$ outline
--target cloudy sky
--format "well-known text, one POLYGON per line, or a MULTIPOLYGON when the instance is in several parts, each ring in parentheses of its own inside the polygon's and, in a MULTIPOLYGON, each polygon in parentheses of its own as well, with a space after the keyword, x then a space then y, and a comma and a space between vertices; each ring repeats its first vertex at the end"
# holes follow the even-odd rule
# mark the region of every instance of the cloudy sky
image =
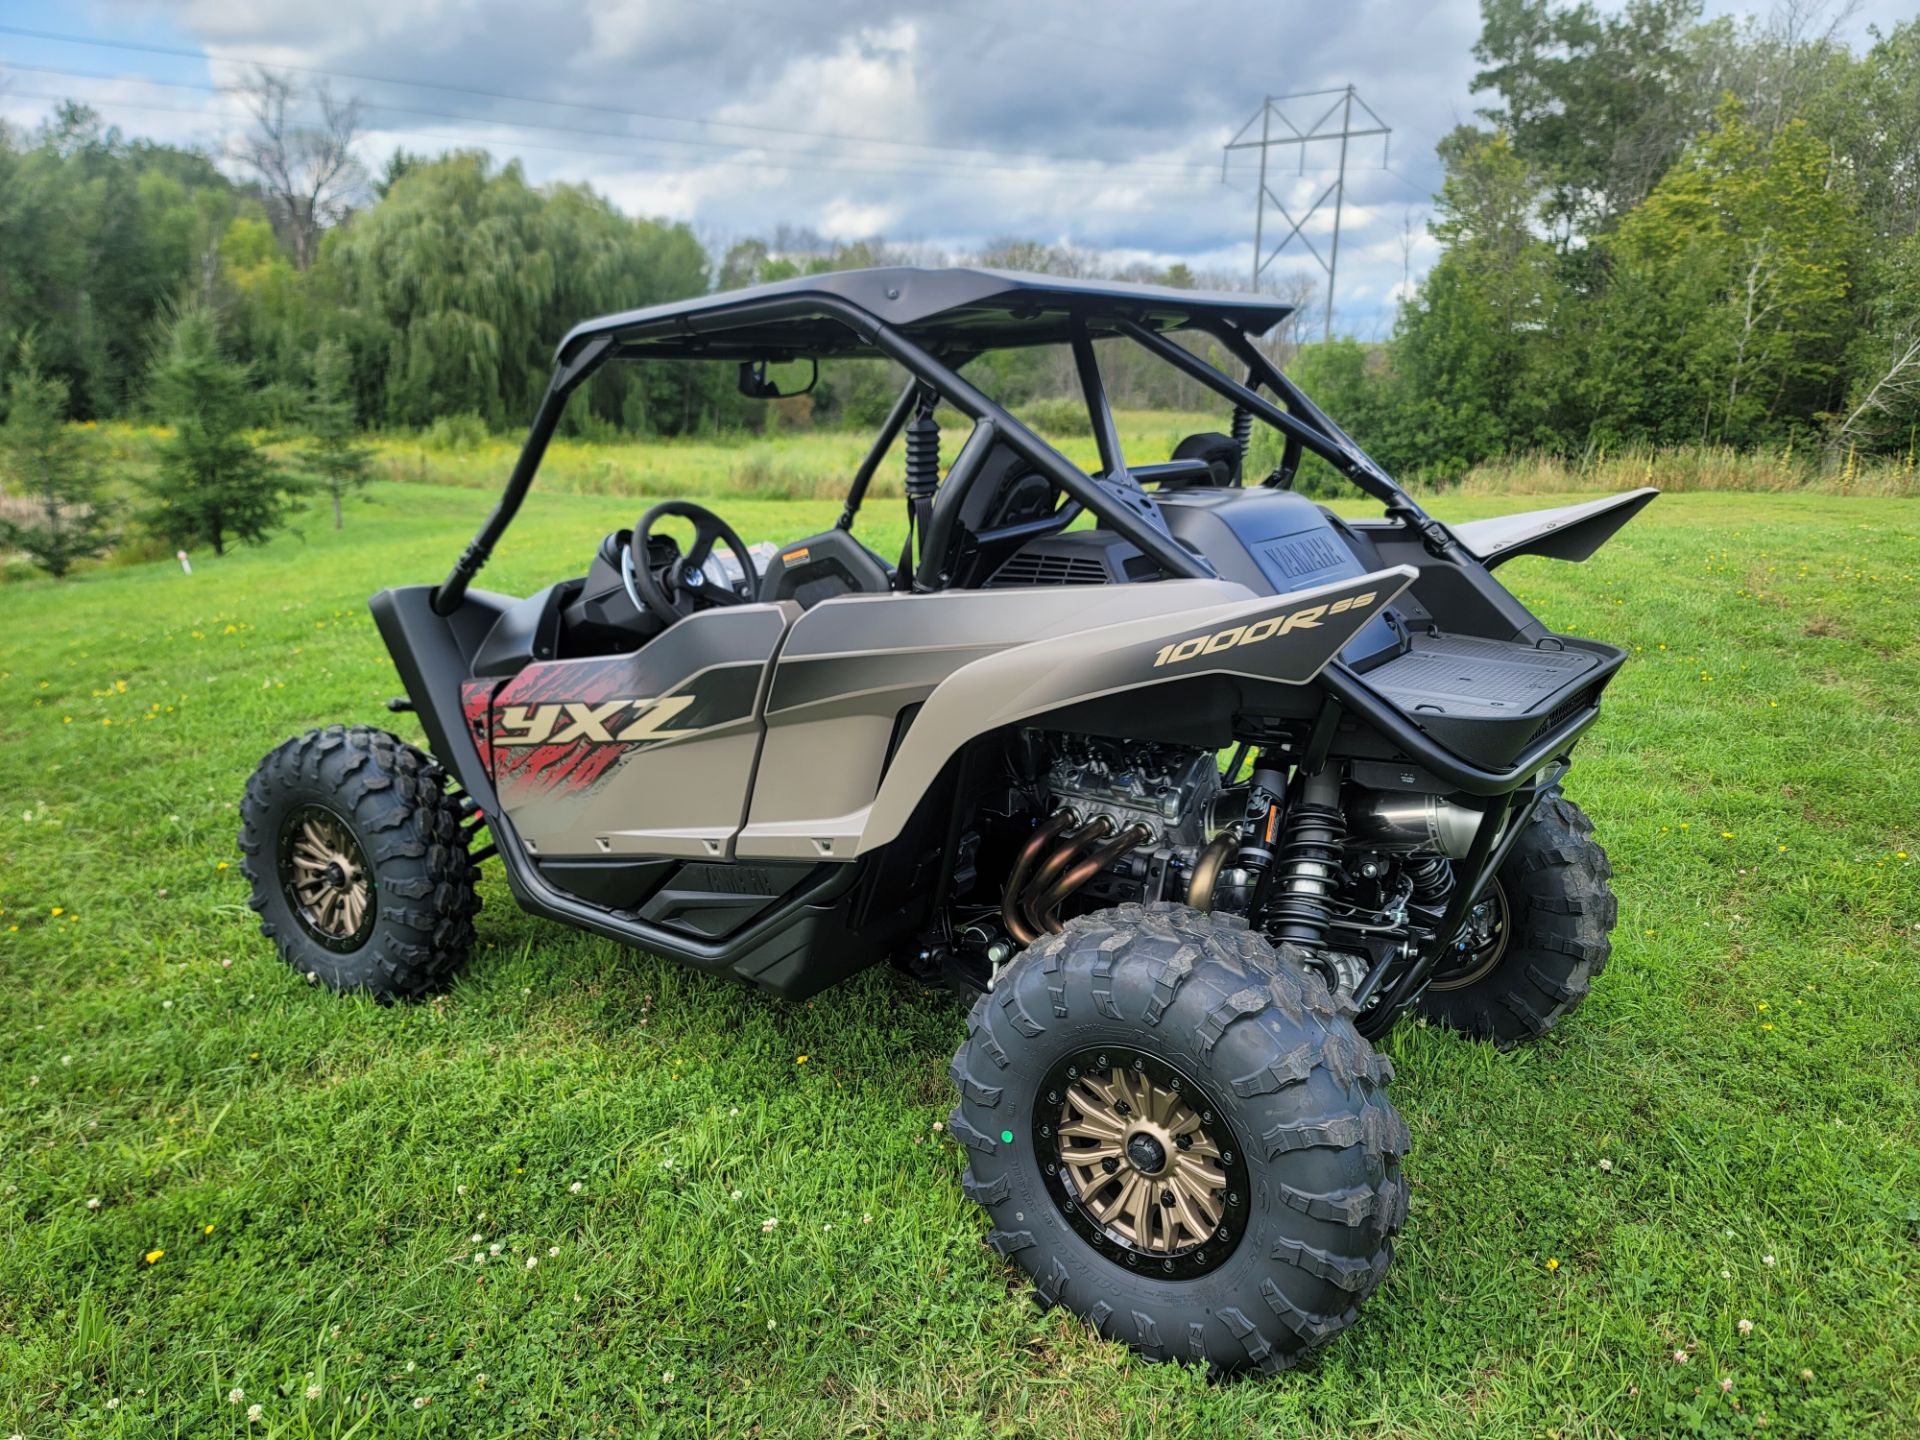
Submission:
MULTIPOLYGON (((1341 236, 1335 327, 1364 337, 1384 333, 1405 275, 1419 276, 1434 250, 1422 227, 1438 177, 1433 144, 1471 114, 1477 8, 1470 0, 1173 4, 1142 0, 461 0, 12 0, 0 9, 0 117, 31 126, 59 96, 82 97, 127 131, 218 150, 240 129, 238 102, 221 91, 256 61, 294 68, 366 103, 364 157, 372 168, 396 145, 420 152, 473 144, 520 159, 532 179, 588 181, 628 211, 688 220, 714 248, 787 222, 844 240, 872 236, 963 252, 1005 235, 1072 244, 1110 257, 1244 274, 1251 264, 1255 192, 1253 155, 1236 155, 1222 183, 1220 146, 1272 96, 1351 85, 1394 134, 1352 142, 1341 236)), ((1273 190, 1297 217, 1329 187, 1338 145, 1273 152, 1273 190)), ((1910 12, 1911 0, 1863 0, 1846 27, 1857 38, 1910 12)), ((1297 241, 1269 271, 1276 283, 1321 274, 1297 241)), ((1284 105, 1293 123, 1307 130, 1332 99, 1284 105)), ((1324 255, 1332 222, 1330 203, 1304 229, 1324 255)))

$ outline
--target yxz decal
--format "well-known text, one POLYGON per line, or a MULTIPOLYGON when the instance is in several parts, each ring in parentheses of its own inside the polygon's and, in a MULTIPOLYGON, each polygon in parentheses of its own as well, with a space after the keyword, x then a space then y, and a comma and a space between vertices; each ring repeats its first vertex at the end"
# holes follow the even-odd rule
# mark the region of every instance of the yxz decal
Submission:
POLYGON ((1302 629, 1317 628, 1322 619, 1371 604, 1377 595, 1374 590, 1336 600, 1328 604, 1313 605, 1284 615, 1267 617, 1255 622, 1192 637, 1161 647, 1152 663, 1154 668, 1264 641, 1302 629))
POLYGON ((599 743, 629 743, 683 733, 670 727, 670 722, 695 703, 696 695, 682 694, 661 698, 618 699, 602 702, 570 701, 533 706, 513 705, 504 707, 497 718, 493 743, 504 748, 548 744, 562 745, 578 740, 599 743))
POLYGON ((531 666, 501 686, 492 696, 486 731, 496 783, 509 800, 543 791, 580 791, 599 783, 624 757, 652 745, 681 740, 696 732, 749 717, 761 666, 756 663, 714 666, 669 695, 634 696, 631 689, 662 677, 644 675, 632 656, 555 662, 531 666))

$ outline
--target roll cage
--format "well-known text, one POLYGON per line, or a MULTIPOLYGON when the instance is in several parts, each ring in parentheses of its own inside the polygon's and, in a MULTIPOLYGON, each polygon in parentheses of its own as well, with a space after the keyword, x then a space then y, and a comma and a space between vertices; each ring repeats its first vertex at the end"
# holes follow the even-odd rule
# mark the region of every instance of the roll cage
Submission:
POLYGON ((1094 352, 1095 339, 1126 337, 1233 404, 1235 438, 1244 441, 1253 418, 1272 426, 1285 440, 1281 464, 1265 483, 1289 485, 1305 451, 1321 458, 1431 546, 1452 548, 1453 538, 1259 350, 1254 340, 1292 313, 1292 308, 1261 296, 1070 280, 980 269, 930 270, 896 267, 825 274, 602 317, 579 325, 559 344, 554 371, 501 499, 434 596, 435 611, 451 614, 525 499, 569 396, 603 365, 620 358, 731 361, 745 366, 839 357, 887 358, 911 376, 858 469, 837 526, 850 531, 873 476, 916 409, 944 402, 973 421, 973 430, 937 490, 908 495, 921 557, 908 578, 918 592, 948 588, 952 581, 940 563, 951 548, 968 493, 996 445, 1011 451, 1062 493, 1054 514, 974 538, 1006 542, 1064 527, 1084 510, 1135 545, 1168 575, 1205 579, 1215 572, 1206 559, 1175 543, 1142 479, 1160 467, 1128 468, 1094 352), (1060 343, 1071 346, 1102 469, 1089 475, 960 373, 984 350, 1060 343), (1239 381, 1167 337, 1181 331, 1205 334, 1247 368, 1239 381))

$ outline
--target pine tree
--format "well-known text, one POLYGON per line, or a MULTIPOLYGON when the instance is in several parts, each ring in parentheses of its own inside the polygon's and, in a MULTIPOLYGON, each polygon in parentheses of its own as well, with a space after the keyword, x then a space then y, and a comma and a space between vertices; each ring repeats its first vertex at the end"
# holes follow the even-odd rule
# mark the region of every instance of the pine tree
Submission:
POLYGON ((260 543, 284 521, 291 484, 246 433, 256 408, 249 367, 222 357, 212 319, 203 311, 188 311, 177 319, 152 376, 152 396, 159 415, 173 427, 173 435, 161 444, 157 472, 142 483, 151 500, 141 519, 150 530, 182 548, 205 542, 220 556, 233 541, 260 543))
POLYGON ((353 444, 357 429, 351 390, 350 360, 345 346, 338 339, 321 342, 314 357, 312 395, 306 412, 309 441, 299 457, 318 477, 321 486, 331 498, 336 529, 343 528, 343 497, 365 486, 369 478, 370 450, 353 444))
POLYGON ((30 344, 22 343, 18 365, 7 382, 7 420, 0 427, 0 468, 22 509, 16 514, 0 515, 0 539, 28 554, 36 565, 58 579, 68 573, 74 561, 99 554, 112 544, 104 479, 89 437, 65 424, 69 397, 67 382, 41 373, 30 344))

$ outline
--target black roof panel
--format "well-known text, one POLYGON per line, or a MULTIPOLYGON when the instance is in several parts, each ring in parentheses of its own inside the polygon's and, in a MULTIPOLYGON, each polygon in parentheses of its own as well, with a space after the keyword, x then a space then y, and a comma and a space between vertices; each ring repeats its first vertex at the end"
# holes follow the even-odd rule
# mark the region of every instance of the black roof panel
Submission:
POLYGON ((974 268, 889 267, 824 273, 605 316, 579 324, 561 342, 560 355, 567 358, 584 339, 617 336, 620 355, 634 358, 781 359, 846 355, 877 356, 862 315, 846 316, 847 305, 935 351, 976 351, 1068 341, 1071 316, 1079 314, 1097 335, 1118 318, 1129 318, 1163 332, 1226 319, 1254 334, 1263 333, 1291 313, 1292 307, 1266 296, 1086 280, 974 268))

